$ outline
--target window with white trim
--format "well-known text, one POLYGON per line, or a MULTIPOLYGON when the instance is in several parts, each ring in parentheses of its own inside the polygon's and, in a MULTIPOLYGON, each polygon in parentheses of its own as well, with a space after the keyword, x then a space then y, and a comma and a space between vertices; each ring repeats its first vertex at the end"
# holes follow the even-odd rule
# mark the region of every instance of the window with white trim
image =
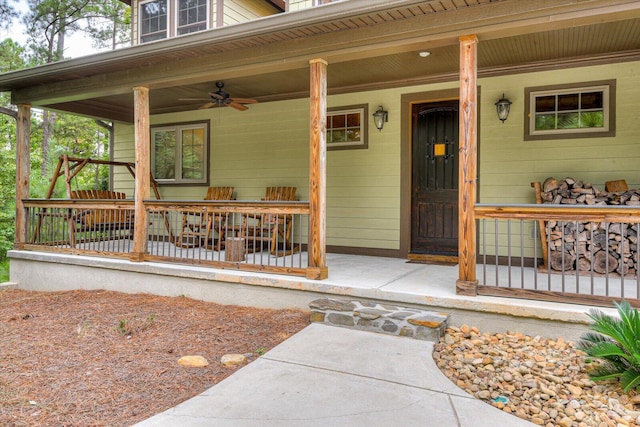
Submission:
POLYGON ((327 150, 352 149, 364 149, 368 148, 367 134, 368 112, 368 105, 363 104, 361 105, 339 107, 328 109, 327 114, 327 122, 326 126, 327 132, 327 150))
POLYGON ((139 22, 140 42, 143 43, 166 38, 168 37, 168 16, 169 14, 167 0, 153 0, 151 1, 141 2, 139 6, 139 22))
POLYGON ((210 27, 210 23, 209 0, 147 0, 140 2, 139 7, 138 21, 139 25, 139 41, 142 43, 163 39, 177 35, 182 35, 204 30, 210 27))
POLYGON ((571 138, 613 136, 615 131, 614 118, 615 81, 577 84, 558 87, 528 88, 524 90, 528 104, 526 110, 528 120, 526 124, 525 139, 571 138))
POLYGON ((154 177, 159 184, 188 184, 195 185, 200 184, 204 185, 208 184, 209 160, 209 121, 203 122, 155 126, 151 128, 151 167, 154 177))
POLYGON ((181 35, 203 30, 207 29, 208 4, 209 0, 179 0, 178 5, 177 34, 181 35))

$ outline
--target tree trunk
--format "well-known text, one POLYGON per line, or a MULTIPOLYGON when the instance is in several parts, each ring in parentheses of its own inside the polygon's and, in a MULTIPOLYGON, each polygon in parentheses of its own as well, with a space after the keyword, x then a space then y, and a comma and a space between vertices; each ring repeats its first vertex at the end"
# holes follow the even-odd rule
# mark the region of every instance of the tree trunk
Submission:
POLYGON ((48 177, 48 172, 47 170, 48 166, 49 154, 50 140, 54 132, 55 125, 56 119, 56 113, 50 112, 45 110, 43 113, 43 134, 41 150, 42 150, 42 160, 41 171, 43 177, 48 177))
MULTIPOLYGON (((109 132, 109 138, 108 147, 105 148, 109 153, 109 160, 113 160, 114 135, 114 128, 113 123, 108 123, 101 120, 96 119, 95 123, 109 132)), ((108 189, 113 191, 113 175, 114 171, 113 169, 113 165, 109 165, 109 174, 108 189)))

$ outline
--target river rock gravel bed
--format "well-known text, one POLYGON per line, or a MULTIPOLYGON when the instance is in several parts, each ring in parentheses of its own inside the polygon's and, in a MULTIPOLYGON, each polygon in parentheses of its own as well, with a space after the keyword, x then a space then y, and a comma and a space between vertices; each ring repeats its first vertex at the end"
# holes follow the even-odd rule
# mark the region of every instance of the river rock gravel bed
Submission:
POLYGON ((615 427, 640 426, 640 396, 636 391, 624 392, 617 382, 592 382, 587 373, 587 358, 584 352, 576 349, 574 343, 565 341, 561 337, 555 340, 529 336, 513 332, 493 334, 481 333, 477 328, 463 325, 459 328, 450 326, 434 350, 434 358, 441 371, 459 387, 474 397, 502 410, 541 426, 582 427, 615 427))

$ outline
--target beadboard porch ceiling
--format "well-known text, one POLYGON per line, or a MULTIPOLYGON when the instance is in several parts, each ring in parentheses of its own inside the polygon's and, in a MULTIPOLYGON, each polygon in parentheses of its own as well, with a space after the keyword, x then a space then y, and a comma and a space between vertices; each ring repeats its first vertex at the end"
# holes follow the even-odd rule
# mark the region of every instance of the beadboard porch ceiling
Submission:
POLYGON ((472 34, 478 35, 478 65, 480 77, 575 65, 640 59, 640 2, 625 0, 446 0, 433 1, 395 0, 374 3, 368 0, 347 0, 297 12, 282 14, 249 22, 6 74, 0 76, 0 91, 13 91, 13 102, 130 123, 133 119, 133 86, 150 87, 150 109, 152 114, 191 110, 204 102, 179 100, 185 98, 202 98, 215 89, 215 81, 224 80, 226 90, 235 97, 254 98, 261 102, 307 97, 309 92, 309 59, 320 58, 328 61, 328 93, 333 94, 457 79, 459 64, 458 36, 472 34), (425 59, 417 54, 427 50, 432 54, 425 59))

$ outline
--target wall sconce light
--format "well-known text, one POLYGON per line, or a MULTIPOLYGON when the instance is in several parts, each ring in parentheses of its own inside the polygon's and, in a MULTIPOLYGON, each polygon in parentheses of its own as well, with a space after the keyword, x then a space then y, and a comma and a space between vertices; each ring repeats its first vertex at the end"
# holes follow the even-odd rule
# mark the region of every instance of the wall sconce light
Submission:
POLYGON ((385 111, 381 105, 380 104, 377 111, 373 113, 373 117, 375 126, 380 132, 382 130, 385 122, 388 122, 388 111, 385 111))
POLYGON ((495 103, 498 116, 499 119, 504 123, 504 122, 508 117, 510 111, 510 107, 512 103, 509 99, 505 98, 504 92, 501 99, 500 99, 495 103))

